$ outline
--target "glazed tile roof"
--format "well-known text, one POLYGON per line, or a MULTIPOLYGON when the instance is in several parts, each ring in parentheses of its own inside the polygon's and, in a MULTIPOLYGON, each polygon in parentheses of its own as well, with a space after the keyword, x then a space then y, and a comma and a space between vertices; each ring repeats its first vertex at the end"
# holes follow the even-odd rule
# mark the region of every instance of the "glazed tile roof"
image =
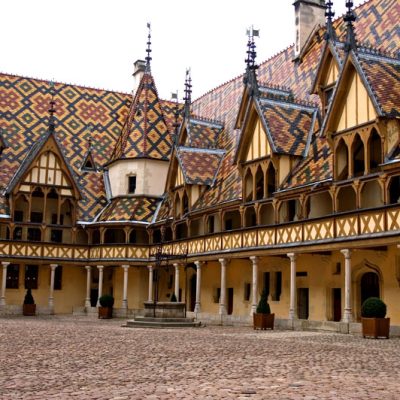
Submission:
POLYGON ((186 145, 190 147, 203 148, 217 148, 218 138, 223 129, 222 124, 210 121, 202 120, 198 118, 190 118, 186 125, 187 133, 186 145))
POLYGON ((196 149, 184 147, 177 148, 177 156, 184 175, 185 180, 187 184, 204 185, 212 185, 222 159, 224 155, 224 151, 215 151, 200 149, 196 149))
MULTIPOLYGON (((106 204, 106 199, 102 177, 100 173, 92 172, 88 173, 80 171, 84 155, 90 135, 88 128, 93 127, 92 138, 93 154, 96 164, 101 166, 110 159, 112 149, 128 110, 127 105, 129 96, 125 94, 59 83, 55 83, 53 90, 55 94, 56 124, 55 135, 62 148, 64 156, 76 177, 82 194, 82 198, 78 205, 78 220, 88 221, 94 218, 106 204)), ((47 133, 49 103, 50 99, 50 85, 47 81, 4 74, 0 74, 0 125, 8 146, 3 152, 0 163, 0 189, 6 189, 14 175, 34 144, 47 133)))
POLYGON ((367 79, 369 85, 383 113, 393 117, 400 116, 399 103, 400 105, 400 58, 395 59, 381 56, 377 52, 376 54, 362 53, 360 50, 357 54, 357 58, 367 79))
POLYGON ((122 222, 126 221, 146 223, 150 223, 154 213, 160 200, 159 198, 139 197, 118 197, 111 200, 111 202, 107 205, 97 221, 98 222, 122 222))
POLYGON ((260 98, 258 102, 260 108, 266 125, 268 135, 272 141, 275 152, 285 154, 289 154, 299 156, 305 155, 307 146, 315 127, 316 118, 318 109, 305 106, 293 103, 273 100, 265 98, 260 98))
POLYGON ((115 149, 112 155, 112 161, 119 159, 130 158, 150 158, 164 160, 168 160, 170 155, 172 143, 171 133, 168 128, 164 115, 164 111, 161 105, 158 95, 154 80, 150 72, 146 71, 143 76, 136 92, 134 100, 131 106, 121 134, 116 144, 115 149))

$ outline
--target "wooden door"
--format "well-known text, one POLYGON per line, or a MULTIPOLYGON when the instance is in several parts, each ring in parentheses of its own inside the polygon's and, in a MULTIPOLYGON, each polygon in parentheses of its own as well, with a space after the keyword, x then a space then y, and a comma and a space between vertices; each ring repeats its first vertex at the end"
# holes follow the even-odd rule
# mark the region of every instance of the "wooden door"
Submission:
POLYGON ((308 319, 309 315, 309 289, 307 288, 298 288, 297 291, 297 304, 298 318, 301 319, 308 319))
POLYGON ((342 315, 341 308, 342 310, 341 299, 341 288, 333 288, 332 291, 332 295, 333 315, 333 321, 339 322, 341 319, 342 315))
POLYGON ((234 289, 232 288, 228 288, 228 299, 227 310, 227 314, 230 315, 233 313, 233 303, 234 289))

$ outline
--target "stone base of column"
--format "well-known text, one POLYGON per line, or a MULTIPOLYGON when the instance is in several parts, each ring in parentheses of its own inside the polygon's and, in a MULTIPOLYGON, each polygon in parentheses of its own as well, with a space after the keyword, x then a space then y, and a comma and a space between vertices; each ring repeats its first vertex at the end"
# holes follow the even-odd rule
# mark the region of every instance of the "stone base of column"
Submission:
POLYGON ((351 310, 344 310, 344 314, 342 320, 342 322, 348 323, 353 322, 353 318, 351 310))
POLYGON ((289 320, 293 320, 297 319, 297 316, 294 310, 290 310, 289 313, 289 320))
POLYGON ((128 304, 126 299, 122 301, 122 309, 123 309, 127 310, 128 308, 128 304))
POLYGON ((227 313, 226 306, 222 304, 220 304, 219 307, 219 315, 227 315, 227 313))
POLYGON ((255 304, 254 303, 251 307, 250 314, 251 317, 255 312, 256 314, 257 309, 257 305, 255 304))
POLYGON ((199 313, 201 312, 201 308, 200 303, 196 303, 195 306, 194 311, 195 313, 199 313))
POLYGON ((0 299, 0 306, 5 306, 6 304, 5 298, 3 297, 1 298, 0 299))
POLYGON ((86 299, 85 302, 85 306, 86 308, 90 308, 91 307, 91 303, 90 299, 86 299))

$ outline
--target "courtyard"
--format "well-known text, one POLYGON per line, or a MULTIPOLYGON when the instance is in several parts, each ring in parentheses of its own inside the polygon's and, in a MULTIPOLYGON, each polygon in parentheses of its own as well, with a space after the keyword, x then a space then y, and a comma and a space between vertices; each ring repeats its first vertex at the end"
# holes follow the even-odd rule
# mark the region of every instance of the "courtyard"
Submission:
POLYGON ((248 327, 206 327, 195 329, 122 329, 123 319, 101 320, 70 316, 49 317, 16 317, 0 319, 0 399, 7 399, 247 399, 398 399, 400 390, 399 372, 400 368, 400 339, 380 340, 364 339, 359 336, 314 332, 272 331, 254 331, 248 327))

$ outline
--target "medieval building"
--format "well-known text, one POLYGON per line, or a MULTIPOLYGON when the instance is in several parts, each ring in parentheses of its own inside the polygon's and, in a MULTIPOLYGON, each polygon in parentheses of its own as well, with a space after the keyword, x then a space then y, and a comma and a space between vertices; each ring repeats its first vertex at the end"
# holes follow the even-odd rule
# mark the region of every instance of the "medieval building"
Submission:
POLYGON ((92 313, 101 294, 113 294, 117 316, 139 315, 145 301, 168 301, 173 292, 198 319, 227 323, 249 323, 263 288, 268 294, 271 308, 282 326, 310 326, 344 331, 355 330, 363 300, 373 295, 384 299, 393 325, 400 325, 400 107, 400 0, 370 0, 356 8, 347 0, 347 14, 334 20, 331 0, 295 0, 296 43, 263 63, 257 64, 254 32, 250 32, 244 74, 191 101, 191 76, 186 77, 184 103, 159 99, 151 67, 150 46, 145 60, 135 62, 136 89, 132 95, 0 73, 0 313, 19 314, 26 289, 31 288, 39 313, 92 313))

